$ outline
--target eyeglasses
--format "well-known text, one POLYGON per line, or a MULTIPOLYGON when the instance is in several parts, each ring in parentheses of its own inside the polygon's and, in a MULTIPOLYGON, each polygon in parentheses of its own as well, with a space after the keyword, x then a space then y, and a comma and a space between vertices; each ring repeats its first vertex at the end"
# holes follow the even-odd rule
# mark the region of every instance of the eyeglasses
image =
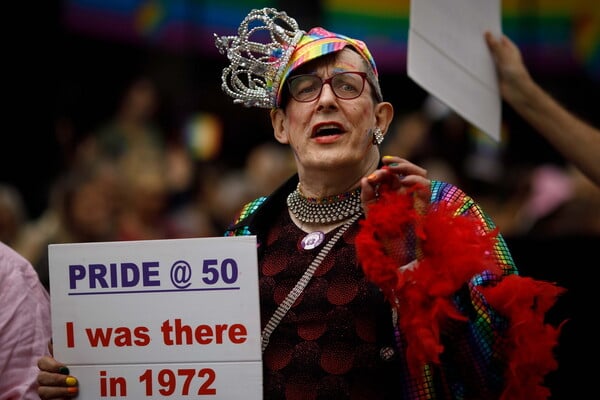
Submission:
POLYGON ((297 75, 289 78, 287 82, 290 95, 298 102, 311 102, 319 97, 325 84, 329 84, 336 97, 345 100, 355 99, 361 95, 364 89, 367 74, 364 72, 353 71, 351 72, 343 72, 335 74, 324 80, 317 76, 312 74, 307 74, 297 75))

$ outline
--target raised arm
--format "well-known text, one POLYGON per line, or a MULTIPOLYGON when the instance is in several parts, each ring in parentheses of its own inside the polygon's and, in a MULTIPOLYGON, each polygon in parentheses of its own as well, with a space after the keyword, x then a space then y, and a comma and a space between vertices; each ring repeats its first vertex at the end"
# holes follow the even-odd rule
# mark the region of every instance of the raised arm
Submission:
POLYGON ((569 161, 600 187, 600 130, 583 121, 559 103, 533 80, 523 62, 520 50, 508 37, 495 38, 490 32, 485 32, 485 39, 495 61, 502 98, 525 120, 569 161))

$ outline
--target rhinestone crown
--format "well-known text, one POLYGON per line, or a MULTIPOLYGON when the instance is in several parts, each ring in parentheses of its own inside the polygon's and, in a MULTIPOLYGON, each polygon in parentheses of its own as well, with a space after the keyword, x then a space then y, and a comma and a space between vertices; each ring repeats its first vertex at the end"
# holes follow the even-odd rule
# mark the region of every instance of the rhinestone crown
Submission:
POLYGON ((231 64, 222 71, 222 90, 234 99, 234 103, 241 104, 248 107, 275 108, 277 101, 277 92, 282 76, 296 45, 305 33, 299 28, 296 20, 285 13, 272 8, 253 9, 244 19, 239 27, 237 36, 219 36, 215 34, 215 44, 221 54, 226 55, 231 64))

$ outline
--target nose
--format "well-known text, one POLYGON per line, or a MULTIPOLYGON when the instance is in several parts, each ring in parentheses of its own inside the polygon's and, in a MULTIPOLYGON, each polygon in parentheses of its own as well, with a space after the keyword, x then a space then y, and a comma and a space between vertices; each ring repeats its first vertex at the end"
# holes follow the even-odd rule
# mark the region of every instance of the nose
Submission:
POLYGON ((328 105, 335 104, 336 98, 337 98, 329 82, 325 82, 322 86, 320 95, 319 95, 318 99, 318 103, 328 105))

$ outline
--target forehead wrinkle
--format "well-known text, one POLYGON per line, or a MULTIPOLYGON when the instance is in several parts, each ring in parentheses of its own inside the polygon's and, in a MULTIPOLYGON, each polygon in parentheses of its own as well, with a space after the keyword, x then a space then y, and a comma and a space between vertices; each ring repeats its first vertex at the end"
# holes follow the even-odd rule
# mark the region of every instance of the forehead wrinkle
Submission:
POLYGON ((361 69, 356 67, 357 66, 350 62, 340 62, 336 61, 335 64, 327 64, 321 65, 317 67, 313 70, 312 74, 320 74, 324 72, 328 72, 333 75, 339 73, 353 71, 360 71, 361 69))
POLYGON ((332 68, 332 71, 335 73, 351 71, 355 71, 356 69, 357 68, 353 65, 344 64, 346 65, 337 66, 339 65, 337 65, 332 68))
POLYGON ((323 65, 331 69, 332 72, 340 72, 355 71, 359 71, 362 65, 359 61, 359 65, 357 66, 356 60, 352 59, 352 57, 348 57, 348 53, 337 53, 335 57, 325 64, 323 65))

